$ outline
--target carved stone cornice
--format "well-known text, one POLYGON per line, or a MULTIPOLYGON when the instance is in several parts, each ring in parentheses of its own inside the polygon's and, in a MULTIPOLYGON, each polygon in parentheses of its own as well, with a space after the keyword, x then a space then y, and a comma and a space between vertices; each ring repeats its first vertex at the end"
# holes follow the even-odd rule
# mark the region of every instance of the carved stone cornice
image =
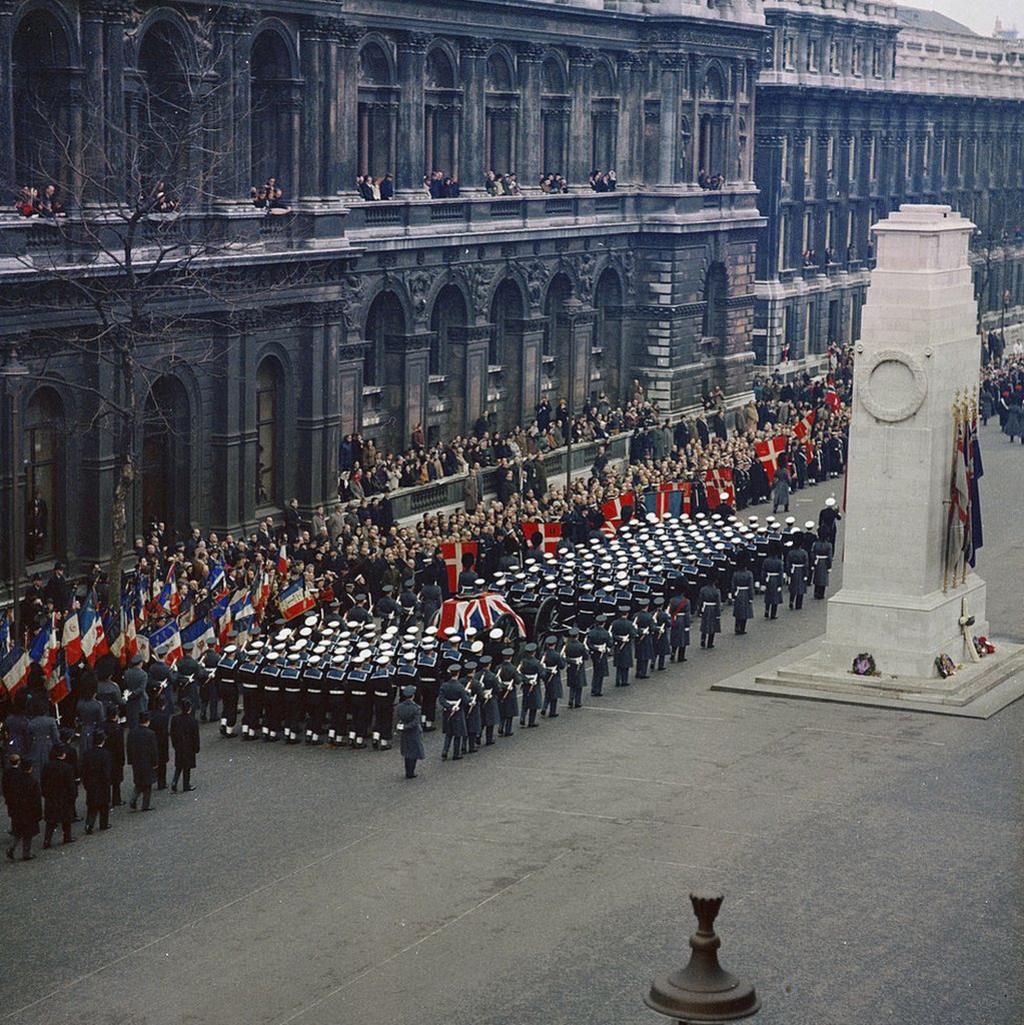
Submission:
POLYGON ((485 58, 493 45, 493 40, 476 37, 462 38, 459 43, 460 56, 466 58, 475 60, 485 58))
POLYGON ((572 47, 569 51, 569 60, 570 68, 588 68, 592 67, 596 56, 595 51, 587 48, 577 47, 572 47))
POLYGON ((519 46, 517 50, 517 58, 520 63, 529 64, 538 64, 542 61, 544 53, 544 48, 538 44, 534 43, 524 43, 519 46))
POLYGON ((430 34, 410 31, 402 34, 397 41, 398 49, 400 54, 420 56, 424 55, 434 36, 430 34))

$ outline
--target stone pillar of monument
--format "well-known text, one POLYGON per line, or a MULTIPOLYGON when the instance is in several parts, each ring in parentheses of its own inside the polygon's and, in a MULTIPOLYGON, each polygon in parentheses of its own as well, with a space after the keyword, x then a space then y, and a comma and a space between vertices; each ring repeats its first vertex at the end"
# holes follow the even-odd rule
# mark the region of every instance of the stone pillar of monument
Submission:
POLYGON ((856 343, 846 488, 845 535, 836 554, 836 569, 841 565, 842 586, 828 602, 826 635, 767 661, 753 671, 715 683, 713 690, 739 691, 986 718, 1024 694, 1024 647, 995 638, 996 652, 976 661, 968 636, 988 636, 985 584, 975 572, 945 574, 945 547, 955 439, 954 403, 975 400, 979 384, 979 347, 968 245, 974 225, 945 205, 905 205, 876 226, 877 262, 864 310, 861 342, 856 343), (872 655, 877 673, 861 675, 853 671, 854 659, 863 652, 872 655), (952 676, 941 677, 935 665, 941 653, 958 666, 952 676))
POLYGON ((954 436, 953 406, 958 394, 975 400, 980 380, 975 301, 967 249, 974 225, 947 206, 904 205, 875 227, 878 257, 863 315, 862 339, 856 346, 847 485, 847 504, 842 589, 829 600, 825 656, 848 668, 857 652, 870 651, 883 674, 934 678, 936 655, 947 652, 957 663, 968 658, 959 621, 963 600, 976 623, 971 632, 985 635, 985 583, 972 572, 963 584, 944 579, 944 553, 954 436))

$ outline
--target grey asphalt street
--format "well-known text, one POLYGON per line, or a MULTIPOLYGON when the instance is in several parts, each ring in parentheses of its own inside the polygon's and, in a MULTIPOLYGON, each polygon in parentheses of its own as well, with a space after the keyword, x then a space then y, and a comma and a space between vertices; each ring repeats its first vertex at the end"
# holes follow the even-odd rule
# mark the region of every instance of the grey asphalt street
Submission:
MULTIPOLYGON (((158 794, 152 815, 116 811, 112 831, 42 854, 32 864, 0 864, 0 1019, 27 1025, 415 1025, 655 1025, 641 998, 653 974, 684 962, 693 923, 687 893, 720 889, 727 896, 719 922, 725 965, 757 984, 763 1025, 1017 1025, 1024 1016, 1024 888, 1022 828, 1024 701, 985 721, 708 691, 710 684, 823 632, 825 603, 812 603, 770 625, 758 617, 744 639, 725 634, 713 653, 692 649, 689 662, 586 705, 456 764, 441 762, 435 733, 417 781, 404 782, 399 754, 241 745, 205 728, 195 794, 158 794)), ((984 431, 986 538, 977 569, 988 581, 992 635, 1023 643, 1024 453, 990 427, 984 431)), ((800 521, 813 516, 840 482, 797 493, 793 510, 800 521)))

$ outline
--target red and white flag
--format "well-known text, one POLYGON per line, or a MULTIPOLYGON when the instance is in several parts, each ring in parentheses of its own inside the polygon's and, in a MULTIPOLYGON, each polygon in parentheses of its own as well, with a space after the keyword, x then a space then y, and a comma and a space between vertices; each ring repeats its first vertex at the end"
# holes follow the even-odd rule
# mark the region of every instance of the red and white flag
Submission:
MULTIPOLYGON (((295 618, 313 608, 316 603, 316 592, 307 589, 303 579, 299 579, 280 593, 279 598, 279 605, 282 617, 287 621, 295 618)), ((221 625, 223 629, 223 620, 221 625)))
POLYGON ((462 569, 462 562, 464 555, 469 554, 473 556, 474 566, 478 553, 478 542, 448 542, 440 545, 441 556, 447 565, 449 594, 457 594, 458 586, 458 577, 462 569))
POLYGON ((835 388, 830 385, 825 390, 823 398, 826 405, 834 412, 838 412, 841 404, 838 394, 835 388))
POLYGON ((786 439, 782 436, 777 436, 771 439, 757 441, 754 446, 756 454, 765 471, 770 485, 774 482, 775 474, 779 464, 780 457, 786 450, 786 439))
POLYGON ((561 523, 527 522, 522 522, 520 526, 527 543, 532 546, 534 535, 538 533, 542 536, 542 550, 548 554, 554 554, 557 550, 558 543, 561 537, 561 523))
POLYGON ((707 470, 705 476, 708 508, 713 511, 723 502, 721 496, 724 492, 727 496, 726 502, 734 508, 736 503, 732 468, 720 468, 707 470))
POLYGON ((620 494, 618 498, 609 500, 603 503, 601 508, 605 521, 601 529, 607 536, 614 536, 624 520, 632 517, 635 504, 635 495, 631 492, 620 494), (630 511, 627 515, 625 511, 628 506, 630 511))
POLYGON ((278 550, 277 561, 277 570, 280 575, 286 576, 288 572, 288 562, 287 547, 286 543, 283 543, 278 550))
POLYGON ((62 644, 68 664, 73 665, 77 664, 83 656, 78 613, 77 611, 71 611, 67 614, 62 633, 62 644))
POLYGON ((815 422, 816 416, 816 412, 812 410, 794 424, 793 429, 794 435, 800 439, 805 440, 809 438, 815 422))

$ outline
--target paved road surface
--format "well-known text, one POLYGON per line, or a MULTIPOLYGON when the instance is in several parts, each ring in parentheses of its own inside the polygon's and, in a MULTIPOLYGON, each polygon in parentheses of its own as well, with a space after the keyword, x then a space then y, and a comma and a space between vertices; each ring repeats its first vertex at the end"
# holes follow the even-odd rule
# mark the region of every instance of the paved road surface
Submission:
MULTIPOLYGON (((719 923, 726 964, 754 980, 763 999, 762 1025, 1016 1025, 1024 1006, 1021 794, 1024 701, 986 721, 709 692, 708 685, 823 631, 823 602, 770 625, 758 618, 746 639, 725 635, 713 654, 691 649, 691 661, 513 738, 457 764, 440 762, 438 733, 431 735, 420 779, 405 783, 398 754, 242 745, 205 730, 195 794, 158 794, 153 815, 116 812, 112 831, 45 854, 29 865, 0 864, 0 1019, 28 1025, 356 1025, 654 1025, 640 998, 653 973, 684 961, 692 922, 687 892, 721 888, 727 897, 719 923)), ((989 581, 992 633, 1022 641, 1024 452, 985 430, 987 539, 978 568, 989 581)), ((794 500, 799 520, 815 514, 832 487, 820 486, 794 500)))

